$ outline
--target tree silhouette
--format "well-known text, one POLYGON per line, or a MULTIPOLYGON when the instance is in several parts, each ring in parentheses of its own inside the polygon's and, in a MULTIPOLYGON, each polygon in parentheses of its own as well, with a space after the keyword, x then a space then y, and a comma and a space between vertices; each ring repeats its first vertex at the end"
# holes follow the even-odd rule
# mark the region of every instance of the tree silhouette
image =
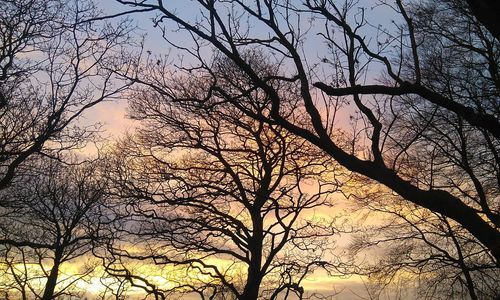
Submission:
POLYGON ((0 147, 0 189, 7 187, 12 181, 18 168, 31 157, 38 154, 46 156, 57 157, 62 151, 82 147, 98 131, 98 127, 81 123, 77 126, 76 121, 89 108, 121 91, 125 85, 113 79, 113 69, 122 67, 127 60, 123 47, 131 44, 129 34, 132 28, 126 21, 113 25, 105 22, 87 21, 99 15, 93 3, 89 1, 58 1, 22 0, 18 1, 2 0, 0 4, 0 29, 1 33, 0 48, 0 147))
POLYGON ((77 281, 91 273, 93 269, 89 262, 81 262, 82 258, 89 253, 105 218, 100 212, 105 198, 103 182, 93 176, 93 169, 91 165, 67 166, 52 160, 36 160, 30 167, 39 171, 34 174, 24 174, 16 179, 14 184, 0 192, 5 205, 1 209, 0 223, 1 235, 0 240, 2 255, 1 265, 3 273, 2 279, 3 289, 7 295, 29 299, 36 298, 47 300, 65 295, 78 294, 72 287, 77 281), (65 274, 62 266, 69 261, 74 262, 78 260, 81 265, 77 274, 65 274))
MULTIPOLYGON (((404 4, 400 1, 384 2, 377 8, 392 12, 395 22, 373 26, 366 6, 354 1, 305 1, 301 3, 282 1, 195 1, 192 8, 200 13, 196 17, 185 15, 172 3, 117 0, 130 7, 129 13, 145 10, 156 11, 155 26, 162 28, 164 38, 175 48, 197 64, 182 64, 178 70, 186 76, 211 77, 212 85, 206 92, 207 98, 215 91, 232 95, 226 99, 227 105, 237 108, 247 116, 279 126, 317 146, 344 167, 385 185, 408 201, 455 221, 468 231, 490 251, 498 266, 500 259, 500 234, 498 230, 498 141, 500 136, 498 115, 498 41, 475 17, 474 12, 465 1, 419 2, 404 4), (239 100, 219 77, 206 53, 211 50, 232 62, 251 83, 247 90, 239 91, 241 96, 258 89, 270 99, 269 114, 259 114, 239 104, 239 100), (276 88, 276 81, 294 85, 301 98, 300 105, 308 122, 298 122, 284 113, 282 108, 287 99, 276 88), (253 62, 244 56, 248 49, 259 49, 281 71, 269 76, 262 76, 253 62), (401 126, 391 126, 415 116, 428 122, 436 132, 428 134, 425 123, 419 123, 417 134, 402 137, 401 126), (458 154, 462 160, 449 167, 428 157, 432 154, 431 146, 449 159, 458 154), (179 31, 190 37, 190 41, 176 39, 179 31), (464 173, 466 182, 455 182, 458 172, 464 173), (448 135, 450 126, 466 134, 448 135), (475 190, 464 194, 464 185, 475 190), (346 130, 346 123, 354 124, 352 130, 346 130), (350 115, 350 120, 341 120, 341 115, 350 115), (444 184, 451 173, 451 177, 452 184, 444 184), (413 161, 413 169, 404 161, 413 161), (374 70, 379 71, 379 76, 374 79, 374 70), (457 145, 455 154, 448 151, 457 145), (481 150, 473 149, 474 145, 481 145, 481 150), (487 187, 488 192, 480 193, 487 187)), ((161 90, 154 81, 143 78, 154 89, 161 90)))
POLYGON ((353 216, 359 214, 364 223, 359 225, 358 232, 353 238, 349 247, 355 258, 351 262, 356 273, 366 275, 370 281, 370 290, 373 297, 396 285, 410 294, 415 292, 418 297, 445 299, 465 298, 476 299, 494 299, 499 293, 496 282, 499 275, 494 258, 488 253, 488 249, 471 237, 469 233, 456 223, 439 214, 418 207, 412 204, 405 203, 385 190, 367 184, 364 188, 360 186, 357 195, 357 212, 353 216))
MULTIPOLYGON (((181 79, 175 82, 175 87, 165 92, 153 92, 147 87, 138 90, 131 99, 130 115, 143 123, 136 136, 123 143, 106 169, 112 170, 109 180, 116 182, 115 193, 127 203, 122 224, 123 239, 134 246, 134 251, 127 250, 126 246, 108 246, 113 260, 106 266, 111 275, 128 279, 162 300, 170 292, 199 294, 201 298, 221 297, 225 299, 273 299, 294 294, 300 298, 304 296, 303 279, 317 268, 333 270, 334 265, 325 252, 333 246, 331 238, 335 232, 333 221, 327 214, 316 215, 330 206, 330 196, 338 187, 336 181, 322 182, 320 176, 333 176, 334 164, 305 141, 289 133, 281 127, 253 120, 238 110, 222 104, 225 99, 215 96, 202 102, 196 100, 210 85, 204 78, 181 79), (179 270, 163 275, 174 287, 169 289, 150 281, 147 276, 127 266, 127 261, 138 260, 162 266, 178 266, 179 270), (180 271, 184 279, 174 279, 180 271)), ((259 91, 254 91, 239 99, 240 103, 252 107, 258 113, 263 113, 268 107, 269 98, 259 91)), ((246 79, 235 69, 232 77, 225 84, 236 90, 246 88, 246 79)), ((283 86, 281 91, 289 95, 288 104, 290 115, 297 100, 292 91, 283 86)), ((272 68, 261 63, 261 72, 271 74, 272 68)), ((165 75, 154 70, 162 64, 152 63, 151 74, 165 75)), ((249 53, 258 64, 260 56, 256 53, 249 53)), ((221 62, 221 70, 229 66, 221 62)))

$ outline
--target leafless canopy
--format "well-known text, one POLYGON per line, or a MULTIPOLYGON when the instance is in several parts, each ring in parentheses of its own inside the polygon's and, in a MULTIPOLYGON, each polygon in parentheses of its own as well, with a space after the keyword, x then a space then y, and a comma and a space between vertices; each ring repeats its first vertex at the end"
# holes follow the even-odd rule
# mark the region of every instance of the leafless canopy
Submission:
POLYGON ((101 228, 101 224, 105 222, 105 217, 101 212, 106 196, 103 182, 93 175, 93 167, 89 164, 74 166, 67 166, 57 161, 46 159, 32 161, 30 167, 39 171, 19 176, 14 184, 1 191, 0 195, 7 205, 3 206, 0 211, 0 252, 3 256, 0 260, 0 269, 2 273, 0 285, 3 292, 2 296, 24 299, 40 299, 47 300, 70 295, 81 295, 84 291, 74 289, 73 285, 79 280, 92 272, 94 267, 84 256, 89 254, 101 228), (62 266, 69 262, 76 263, 77 272, 73 271, 68 274, 62 266))
MULTIPOLYGON (((127 247, 109 246, 113 259, 106 267, 110 274, 130 280, 160 298, 172 293, 198 293, 202 299, 217 297, 225 299, 274 299, 295 295, 301 298, 306 296, 302 284, 305 277, 318 268, 333 270, 332 256, 326 253, 333 248, 332 237, 336 230, 332 219, 322 211, 330 208, 330 199, 338 187, 334 177, 335 165, 307 142, 278 126, 250 118, 239 110, 225 105, 225 96, 214 91, 214 95, 204 101, 198 101, 211 86, 211 77, 168 79, 168 85, 159 86, 166 76, 163 61, 152 61, 148 68, 151 80, 156 79, 156 91, 144 85, 131 97, 130 115, 143 122, 136 136, 125 142, 106 168, 112 170, 110 180, 115 180, 117 196, 127 203, 122 228, 124 241, 115 245, 133 243, 135 251, 127 251, 127 247), (171 288, 149 282, 146 275, 127 267, 127 262, 140 260, 162 266, 171 288), (331 176, 328 182, 322 181, 321 176, 331 176), (175 278, 178 273, 184 274, 182 278, 175 278)), ((213 70, 225 74, 224 85, 229 89, 240 92, 248 89, 248 78, 230 63, 222 59, 213 70)), ((254 90, 238 100, 258 113, 266 113, 270 99, 261 90, 254 90)), ((291 116, 298 100, 292 86, 284 85, 278 90, 288 96, 287 111, 291 116)), ((266 65, 258 53, 246 53, 259 66, 262 74, 273 74, 272 66, 266 65)))
POLYGON ((98 131, 98 127, 89 124, 77 126, 75 122, 87 109, 119 92, 125 86, 121 83, 113 80, 113 70, 122 67, 127 61, 122 48, 129 43, 130 24, 126 22, 113 25, 106 22, 87 21, 97 16, 97 10, 91 1, 79 1, 1 0, 0 5, 0 149, 0 189, 7 187, 15 177, 16 171, 27 159, 35 154, 57 157, 61 151, 81 147, 98 131))
POLYGON ((487 248, 498 266, 500 259, 500 235, 498 228, 499 158, 498 154, 500 133, 498 90, 499 41, 485 28, 464 0, 436 1, 382 1, 373 7, 373 2, 317 0, 297 1, 194 1, 190 14, 185 14, 170 1, 135 1, 117 0, 133 12, 147 10, 156 12, 155 26, 161 27, 165 40, 193 64, 182 63, 178 71, 190 76, 212 76, 212 87, 206 92, 226 91, 227 87, 218 78, 207 52, 212 51, 232 62, 251 82, 249 89, 241 92, 241 96, 256 88, 269 97, 269 115, 253 111, 240 104, 239 97, 228 98, 227 103, 252 118, 280 126, 315 145, 348 169, 384 185, 408 201, 442 215, 458 223, 487 248), (276 81, 292 83, 300 94, 300 106, 306 114, 299 123, 282 112, 287 99, 276 88, 276 81), (282 71, 272 76, 262 76, 257 67, 243 55, 249 49, 259 49, 282 71), (370 17, 369 9, 379 9, 395 21, 377 20, 370 17), (179 32, 193 39, 177 39, 179 32))

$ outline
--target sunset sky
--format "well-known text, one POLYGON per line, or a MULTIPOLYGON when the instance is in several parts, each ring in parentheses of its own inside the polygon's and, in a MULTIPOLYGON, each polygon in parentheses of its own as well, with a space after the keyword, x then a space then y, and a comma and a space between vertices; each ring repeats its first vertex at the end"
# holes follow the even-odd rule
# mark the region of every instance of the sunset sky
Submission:
POLYGON ((276 0, 146 0, 0 1, 0 92, 0 297, 49 300, 72 296, 108 300, 122 293, 126 299, 255 299, 340 299, 493 299, 498 296, 500 219, 500 115, 500 33, 491 32, 489 16, 468 1, 276 0))
MULTIPOLYGON (((133 134, 140 123, 127 117, 128 104, 126 99, 116 99, 109 102, 102 103, 87 111, 84 117, 84 123, 100 122, 103 126, 102 136, 105 138, 99 146, 113 144, 114 140, 123 138, 124 134, 133 134)), ((338 274, 334 276, 328 274, 324 271, 320 270, 306 277, 303 286, 309 293, 319 292, 325 295, 337 295, 334 299, 345 300, 367 297, 367 280, 360 276, 342 276, 338 274)), ((153 19, 157 13, 140 13, 129 16, 137 26, 139 34, 144 35, 144 52, 151 51, 152 55, 163 55, 168 53, 172 63, 176 63, 175 57, 183 53, 176 54, 177 50, 164 41, 158 28, 153 28, 153 19)), ((183 274, 183 271, 176 270, 172 267, 159 267, 152 265, 141 265, 139 273, 145 274, 160 286, 164 285, 168 286, 168 281, 163 274, 167 273, 175 277, 177 273, 183 274)), ((314 210, 306 213, 302 216, 306 218, 312 215, 323 215, 327 218, 336 214, 345 214, 350 205, 339 192, 334 196, 336 203, 334 208, 314 210)), ((107 14, 115 14, 123 11, 123 6, 112 1, 106 0, 96 0, 97 5, 107 14)), ((93 278, 87 283, 80 283, 81 287, 88 291, 90 295, 101 293, 104 289, 100 278, 93 278)), ((193 10, 191 1, 175 0, 174 2, 178 12, 187 17, 196 15, 193 10)), ((307 55, 312 58, 324 55, 325 47, 310 43, 307 55)), ((338 235, 336 243, 341 247, 346 246, 349 242, 350 237, 338 235)), ((94 155, 95 151, 94 145, 90 145, 82 152, 94 155)), ((68 273, 80 263, 68 263, 68 273)), ((141 296, 142 290, 137 288, 130 291, 141 296)), ((231 262, 221 260, 218 264, 224 265, 231 262)), ((172 33, 183 39, 182 34, 172 33)), ((259 28, 257 25, 254 30, 258 32, 259 28)), ((392 292, 388 292, 387 296, 391 297, 392 292)), ((340 120, 344 116, 339 116, 340 120)), ((189 55, 187 62, 189 64, 189 55)))

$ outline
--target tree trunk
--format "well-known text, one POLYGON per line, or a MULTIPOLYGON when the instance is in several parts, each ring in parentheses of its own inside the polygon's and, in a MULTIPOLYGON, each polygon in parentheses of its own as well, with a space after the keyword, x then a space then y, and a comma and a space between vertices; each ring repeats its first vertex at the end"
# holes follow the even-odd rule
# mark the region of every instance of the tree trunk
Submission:
POLYGON ((57 248, 55 252, 54 261, 54 263, 46 283, 44 293, 42 297, 42 300, 52 300, 54 296, 55 288, 57 283, 60 264, 61 264, 62 254, 62 250, 61 248, 57 248))
POLYGON ((239 300, 256 300, 259 295, 260 285, 262 281, 262 275, 261 268, 262 262, 263 224, 262 219, 260 214, 260 210, 259 210, 252 213, 253 235, 249 243, 249 249, 251 254, 250 263, 248 269, 247 279, 245 287, 243 292, 239 300))
MULTIPOLYGON (((259 274, 255 274, 255 272, 250 272, 249 271, 246 285, 242 295, 241 294, 240 300, 257 300, 259 293, 261 281, 261 277, 260 274, 259 274)), ((260 269, 259 272, 260 273, 260 269)))

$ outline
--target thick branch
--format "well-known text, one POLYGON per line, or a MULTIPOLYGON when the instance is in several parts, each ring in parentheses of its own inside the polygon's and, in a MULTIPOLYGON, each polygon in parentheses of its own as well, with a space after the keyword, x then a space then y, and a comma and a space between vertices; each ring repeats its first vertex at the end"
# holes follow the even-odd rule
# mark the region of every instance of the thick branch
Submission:
POLYGON ((317 82, 313 85, 320 89, 328 95, 333 96, 344 96, 358 94, 381 94, 395 96, 399 96, 409 94, 415 94, 422 97, 435 104, 452 111, 469 122, 472 125, 486 130, 499 140, 500 138, 500 122, 492 115, 476 112, 471 108, 463 105, 443 96, 420 85, 405 82, 399 86, 393 87, 381 85, 360 85, 343 88, 334 88, 322 82, 317 82))

